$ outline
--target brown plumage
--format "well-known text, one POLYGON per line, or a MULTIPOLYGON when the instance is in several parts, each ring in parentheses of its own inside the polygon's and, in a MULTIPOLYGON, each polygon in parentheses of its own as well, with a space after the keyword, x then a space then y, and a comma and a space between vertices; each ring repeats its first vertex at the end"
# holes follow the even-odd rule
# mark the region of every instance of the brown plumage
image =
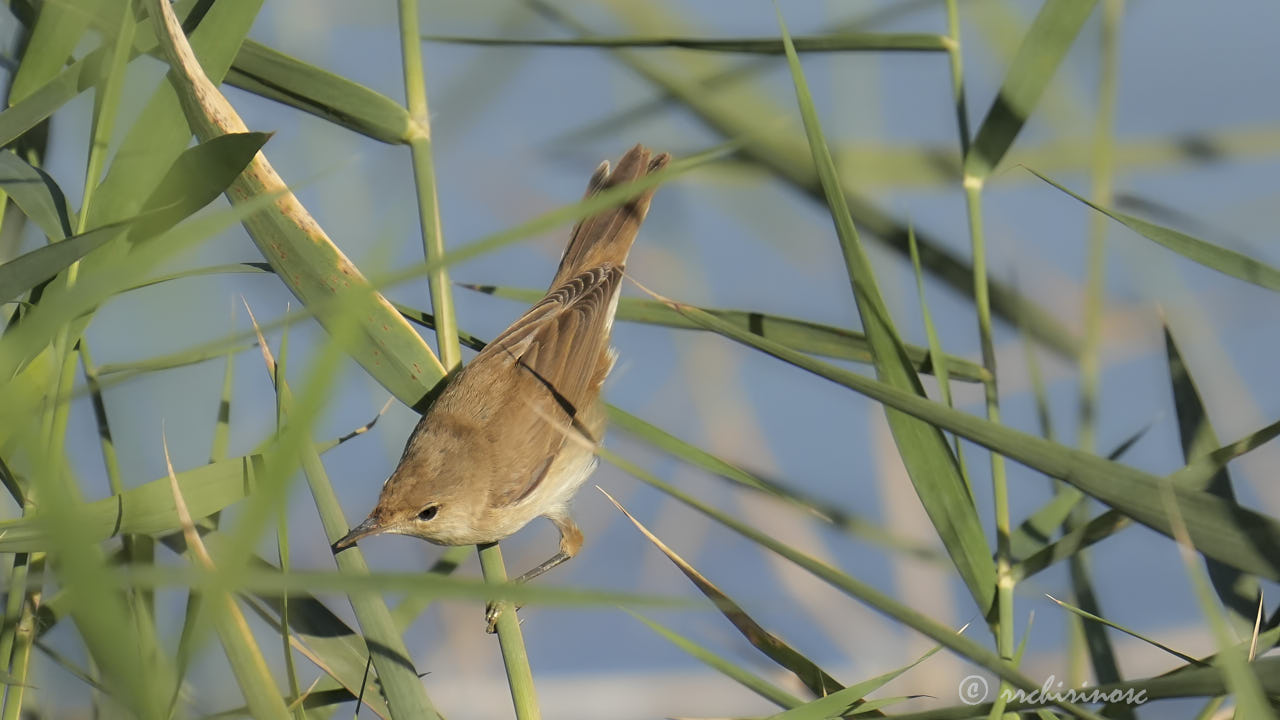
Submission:
MULTIPOLYGON (((576 226, 547 294, 477 355, 445 388, 413 430, 397 468, 385 483, 376 506, 367 519, 334 545, 337 551, 371 534, 392 533, 416 536, 444 546, 495 542, 512 534, 540 515, 549 518, 561 532, 560 552, 520 578, 526 581, 574 555, 582 544, 582 535, 568 512, 571 498, 595 467, 594 447, 601 441, 605 418, 599 399, 601 387, 614 362, 609 337, 628 254, 655 191, 650 189, 621 206, 586 218, 576 226)), ((638 145, 623 155, 614 171, 604 162, 590 179, 586 196, 638 179, 665 166, 670 158, 638 145)))

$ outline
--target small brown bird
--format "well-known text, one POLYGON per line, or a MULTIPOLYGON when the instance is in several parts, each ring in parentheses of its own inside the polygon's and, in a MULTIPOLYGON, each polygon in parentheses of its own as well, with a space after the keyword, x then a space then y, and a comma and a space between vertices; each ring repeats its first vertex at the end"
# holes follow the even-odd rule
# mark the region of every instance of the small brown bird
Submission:
MULTIPOLYGON (((536 517, 545 516, 560 530, 559 552, 516 579, 525 583, 578 553, 584 537, 570 515, 570 500, 596 466, 595 448, 601 440, 606 417, 600 400, 601 387, 616 358, 608 343, 628 255, 654 192, 652 188, 624 204, 584 219, 575 227, 547 295, 482 350, 445 388, 412 431, 399 463, 383 487, 377 505, 366 519, 333 545, 336 552, 371 534, 392 533, 419 537, 441 546, 493 543, 515 533, 536 517)), ((622 156, 613 172, 606 161, 592 175, 586 196, 635 180, 666 166, 670 158, 666 153, 655 156, 639 144, 622 156)))

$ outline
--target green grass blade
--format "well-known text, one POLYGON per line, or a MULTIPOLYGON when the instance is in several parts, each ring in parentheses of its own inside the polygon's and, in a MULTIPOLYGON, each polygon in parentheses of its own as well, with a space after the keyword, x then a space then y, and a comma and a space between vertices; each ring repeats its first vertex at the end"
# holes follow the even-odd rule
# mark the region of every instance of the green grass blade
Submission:
POLYGON ((875 701, 867 701, 865 696, 877 690, 903 674, 917 666, 940 650, 942 646, 938 645, 914 661, 894 670, 852 685, 790 710, 769 717, 768 720, 824 720, 835 717, 845 717, 870 713, 882 706, 875 701))
POLYGON ((657 426, 613 405, 606 405, 611 429, 621 430, 646 443, 692 465, 742 486, 787 503, 855 537, 929 562, 945 562, 945 558, 934 546, 896 535, 882 525, 775 480, 762 478, 681 439, 657 426))
MULTIPOLYGON (((886 416, 908 474, 925 509, 966 586, 983 615, 991 608, 995 591, 995 568, 983 529, 967 485, 955 457, 939 429, 906 414, 887 409, 886 416)), ((792 77, 812 156, 837 232, 863 327, 873 349, 877 375, 888 386, 923 397, 923 389, 894 327, 839 184, 838 174, 824 137, 803 71, 779 9, 778 21, 787 52, 792 77)))
POLYGON ((657 537, 611 496, 605 491, 606 497, 623 513, 648 540, 664 554, 733 625, 748 642, 776 664, 790 672, 818 698, 845 688, 815 663, 763 627, 746 613, 743 608, 657 537))
MULTIPOLYGON (((190 142, 191 131, 185 120, 178 90, 170 78, 165 78, 158 86, 125 136, 106 175, 99 185, 94 205, 90 209, 88 227, 94 227, 135 215, 144 199, 160 184, 163 173, 190 142)), ((207 75, 216 82, 222 79, 260 8, 262 0, 248 0, 237 3, 216 3, 209 6, 192 33, 190 42, 207 75)), ((157 43, 155 17, 143 21, 147 36, 157 43)), ((240 127, 235 132, 246 132, 248 128, 240 127)))
MULTIPOLYGON (((381 681, 387 703, 393 717, 410 718, 435 718, 439 716, 427 695, 414 667, 411 657, 391 618, 390 612, 380 595, 364 595, 350 595, 350 602, 367 640, 373 664, 381 681)), ((300 460, 327 537, 331 543, 346 534, 349 526, 318 454, 312 447, 300 447, 300 460)), ((278 374, 269 350, 259 332, 259 343, 281 405, 289 413, 294 401, 288 386, 278 374)), ((368 576, 368 568, 358 548, 351 548, 334 556, 343 576, 368 576)), ((299 577, 295 574, 279 578, 299 577)))
MULTIPOLYGON (((234 595, 223 588, 215 588, 207 597, 214 614, 214 624, 235 678, 254 717, 283 719, 288 717, 288 713, 256 639, 248 625, 234 595)), ((170 489, 176 506, 184 536, 187 542, 186 554, 192 565, 215 577, 220 571, 196 529, 181 492, 165 441, 164 455, 170 489)))
POLYGON ((2 151, 0 155, 0 187, 25 215, 39 226, 46 236, 52 239, 60 239, 72 235, 74 220, 61 189, 48 173, 31 165, 12 152, 2 151))
MULTIPOLYGON (((1209 419, 1201 397, 1170 331, 1167 324, 1164 328, 1165 345, 1180 436, 1185 460, 1191 462, 1211 452, 1220 445, 1209 419)), ((1206 564, 1213 587, 1231 615, 1231 622, 1236 631, 1246 634, 1252 630, 1255 614, 1261 599, 1261 591, 1257 579, 1211 559, 1206 564)), ((1208 482, 1204 490, 1233 503, 1236 499, 1231 478, 1227 468, 1223 467, 1208 482)))
POLYGON ((397 144, 408 142, 413 126, 409 113, 400 105, 386 96, 348 79, 287 55, 250 39, 245 39, 225 79, 227 84, 298 109, 382 142, 397 144))
POLYGON ((1197 600, 1207 620, 1219 648, 1215 666, 1222 670, 1226 684, 1236 702, 1236 717, 1257 720, 1275 719, 1274 707, 1264 693, 1260 678, 1251 664, 1252 654, 1235 642, 1226 615, 1218 603, 1205 569, 1198 561, 1178 511, 1173 508, 1172 499, 1167 492, 1162 497, 1175 521, 1175 537, 1197 600))
POLYGON ((1202 661, 1167 646, 1147 636, 1065 602, 1046 594, 1046 597, 1059 606, 1083 618, 1115 629, 1161 650, 1178 658, 1186 663, 1198 666, 1205 665, 1202 661))
MULTIPOLYGON (((11 300, 53 276, 94 250, 126 232, 134 239, 146 239, 164 232, 206 205, 223 192, 244 168, 269 137, 261 132, 221 136, 183 152, 175 161, 155 193, 144 203, 142 214, 131 222, 108 225, 29 252, 0 266, 0 301, 11 300)), ((0 153, 0 157, 15 157, 8 153, 0 153)))
POLYGON ((40 5, 39 16, 31 32, 21 64, 12 78, 8 93, 10 104, 21 102, 59 73, 74 51, 102 0, 81 0, 75 3, 49 3, 40 5))
POLYGON ((1082 203, 1128 227, 1146 238, 1199 264, 1227 275, 1272 291, 1280 292, 1280 270, 1257 259, 1180 232, 1108 208, 1089 200, 1047 177, 1028 168, 1036 176, 1082 203))
MULTIPOLYGON (((801 351, 818 355, 868 364, 872 362, 871 346, 863 333, 789 317, 752 311, 700 308, 707 312, 750 331, 801 351)), ((620 298, 616 314, 616 320, 684 329, 703 329, 699 326, 660 302, 635 298, 620 298)), ((466 288, 499 297, 530 303, 536 302, 545 292, 538 290, 482 285, 461 284, 466 288)), ((957 356, 947 355, 944 361, 955 378, 980 383, 988 374, 979 364, 957 356)), ((919 372, 935 374, 939 365, 931 349, 906 344, 906 352, 913 368, 919 372)))
POLYGON ((0 302, 14 301, 33 288, 55 276, 86 255, 110 241, 122 236, 131 227, 133 223, 119 223, 100 228, 40 247, 0 265, 0 302))
MULTIPOLYGON (((491 46, 582 48, 675 48, 719 52, 779 55, 785 53, 780 39, 767 37, 715 38, 637 36, 585 37, 561 39, 516 39, 425 35, 422 39, 428 42, 491 46)), ((888 51, 945 52, 950 45, 944 36, 926 33, 843 33, 823 36, 794 37, 793 42, 798 52, 879 52, 888 51)))
MULTIPOLYGON (((921 633, 961 656, 1007 680, 1016 687, 1032 690, 1038 686, 1035 681, 1023 675, 1012 665, 988 648, 962 635, 867 584, 778 540, 754 525, 740 520, 690 495, 653 475, 639 466, 602 447, 598 454, 601 458, 748 539, 789 560, 835 588, 881 613, 921 633)), ((1097 716, 1081 708, 1068 705, 1063 707, 1078 717, 1098 720, 1097 716)))
MULTIPOLYGON (((246 217, 245 226, 256 245, 296 296, 316 315, 318 321, 332 333, 345 313, 359 319, 358 331, 344 347, 370 374, 406 404, 417 405, 445 371, 440 362, 408 324, 366 280, 301 205, 261 154, 257 156, 247 171, 238 178, 228 196, 234 204, 262 196, 281 194, 271 209, 246 217), (343 303, 331 302, 340 294, 343 303)), ((179 79, 174 82, 184 101, 188 120, 198 136, 206 139, 245 130, 243 122, 206 75, 167 4, 157 0, 150 5, 155 17, 163 17, 162 45, 179 79)))
POLYGON ((1217 470, 1225 456, 1235 456, 1280 433, 1280 424, 1275 424, 1163 478, 967 414, 829 364, 738 329, 692 307, 672 301, 672 306, 717 332, 902 411, 954 433, 1055 478, 1063 480, 1139 522, 1170 537, 1173 529, 1168 515, 1149 501, 1164 486, 1170 483, 1197 550, 1234 567, 1270 579, 1280 579, 1280 522, 1273 518, 1194 488, 1195 479, 1217 470))
POLYGON ((632 611, 627 612, 654 631, 690 655, 764 698, 783 708, 794 708, 803 704, 802 700, 767 681, 728 659, 651 619, 632 611))
MULTIPOLYGON (((364 678, 369 656, 368 648, 361 636, 349 627, 313 595, 291 594, 288 624, 284 624, 280 614, 281 598, 268 595, 248 597, 247 603, 252 610, 275 630, 283 635, 287 626, 293 648, 315 664, 330 677, 329 684, 323 681, 312 690, 317 693, 335 693, 334 702, 354 700, 359 694, 364 678)), ((378 678, 372 677, 362 699, 363 704, 380 717, 388 717, 389 713, 378 678)))
MULTIPOLYGON (((740 84, 730 91, 722 84, 714 88, 696 78, 714 75, 698 57, 685 57, 678 66, 660 64, 627 49, 612 50, 618 59, 653 84, 663 89, 713 130, 728 138, 753 138, 741 148, 741 154, 825 205, 823 191, 808 152, 788 134, 780 133, 774 121, 783 111, 756 93, 743 92, 740 84)), ((1060 354, 1073 358, 1078 352, 1078 342, 1051 313, 1007 285, 991 283, 992 307, 997 314, 1011 322, 1021 319, 1035 338, 1060 354)), ((918 237, 922 264, 929 272, 966 297, 972 297, 972 272, 968 261, 951 251, 943 242, 920 233, 918 237)), ((864 197, 850 192, 845 197, 858 225, 898 254, 907 256, 907 226, 864 197)), ((636 26, 663 26, 664 31, 680 22, 679 16, 661 13, 658 5, 618 3, 611 8, 636 26)), ((588 28, 561 9, 539 1, 534 9, 556 24, 581 35, 592 35, 588 28)), ((617 122, 608 124, 616 132, 617 122)))
POLYGON ((965 160, 964 171, 966 182, 982 183, 1000 163, 1021 130, 1098 0, 1045 0, 1018 48, 995 100, 981 123, 965 160))

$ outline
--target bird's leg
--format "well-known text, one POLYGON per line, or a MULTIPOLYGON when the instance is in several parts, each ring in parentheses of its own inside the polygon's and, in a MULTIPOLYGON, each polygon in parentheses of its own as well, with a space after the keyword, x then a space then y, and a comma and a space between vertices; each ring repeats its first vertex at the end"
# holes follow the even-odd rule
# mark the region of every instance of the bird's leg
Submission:
MULTIPOLYGON (((515 583, 525 583, 544 573, 574 556, 580 549, 583 543, 583 535, 580 529, 566 512, 563 516, 549 517, 560 533, 559 551, 554 555, 514 580, 515 583)), ((492 633, 496 632, 496 623, 502 608, 495 602, 489 602, 486 608, 486 632, 492 633)), ((517 605, 515 609, 522 607, 517 605)))

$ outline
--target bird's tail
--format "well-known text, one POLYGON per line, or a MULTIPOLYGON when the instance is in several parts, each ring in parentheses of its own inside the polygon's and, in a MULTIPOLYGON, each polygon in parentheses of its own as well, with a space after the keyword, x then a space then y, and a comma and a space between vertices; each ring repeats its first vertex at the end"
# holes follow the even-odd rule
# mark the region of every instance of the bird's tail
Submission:
MULTIPOLYGON (((621 205, 583 219, 574 229, 551 286, 552 290, 587 269, 606 265, 623 268, 640 226, 644 219, 656 188, 651 188, 621 205)), ((650 150, 641 145, 636 145, 622 156, 612 171, 608 162, 603 162, 591 177, 585 197, 590 197, 606 189, 634 181, 660 169, 669 162, 670 156, 666 152, 653 157, 650 150)))

